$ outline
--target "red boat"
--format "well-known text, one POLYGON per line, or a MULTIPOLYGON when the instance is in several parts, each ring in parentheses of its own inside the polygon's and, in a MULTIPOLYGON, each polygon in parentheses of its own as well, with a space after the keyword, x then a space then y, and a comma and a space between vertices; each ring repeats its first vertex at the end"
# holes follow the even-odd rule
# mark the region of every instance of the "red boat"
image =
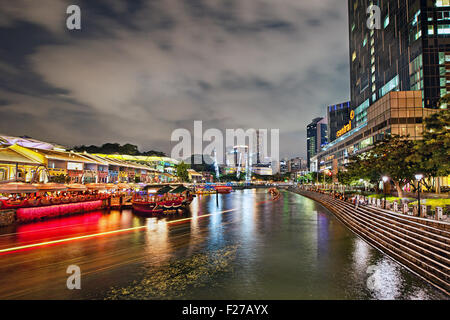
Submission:
POLYGON ((218 185, 213 187, 216 189, 219 194, 227 194, 231 192, 232 191, 232 187, 228 186, 220 186, 218 185))
POLYGON ((144 188, 144 191, 133 195, 132 204, 133 210, 138 213, 151 214, 181 212, 185 210, 193 200, 193 195, 183 186, 177 187, 174 189, 168 185, 157 190, 148 188, 144 188))

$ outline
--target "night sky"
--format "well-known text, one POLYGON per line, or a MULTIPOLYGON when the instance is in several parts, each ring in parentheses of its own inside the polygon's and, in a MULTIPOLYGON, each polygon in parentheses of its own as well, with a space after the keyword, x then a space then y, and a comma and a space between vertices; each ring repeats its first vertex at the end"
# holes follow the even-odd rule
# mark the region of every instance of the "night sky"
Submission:
POLYGON ((171 133, 176 128, 192 129, 194 120, 203 120, 203 128, 280 128, 280 156, 306 156, 306 125, 315 117, 325 115, 327 105, 347 101, 349 96, 349 73, 347 0, 166 0, 132 1, 108 0, 87 1, 41 0, 0 0, 0 134, 23 135, 68 146, 114 142, 137 144, 142 151, 156 149, 169 153, 174 143, 169 142, 171 133), (69 4, 80 5, 82 31, 66 30, 66 9, 69 4))

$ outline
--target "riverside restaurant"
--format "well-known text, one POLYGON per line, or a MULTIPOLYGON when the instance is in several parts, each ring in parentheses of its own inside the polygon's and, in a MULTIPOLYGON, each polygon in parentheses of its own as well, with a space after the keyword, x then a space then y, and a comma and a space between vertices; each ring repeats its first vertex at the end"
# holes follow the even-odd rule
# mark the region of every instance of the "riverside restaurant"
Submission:
POLYGON ((173 174, 176 160, 168 158, 154 157, 137 157, 125 155, 98 155, 68 151, 48 143, 31 140, 8 137, 2 137, 0 144, 0 183, 9 181, 36 182, 83 183, 168 183, 177 181, 177 177, 173 174))

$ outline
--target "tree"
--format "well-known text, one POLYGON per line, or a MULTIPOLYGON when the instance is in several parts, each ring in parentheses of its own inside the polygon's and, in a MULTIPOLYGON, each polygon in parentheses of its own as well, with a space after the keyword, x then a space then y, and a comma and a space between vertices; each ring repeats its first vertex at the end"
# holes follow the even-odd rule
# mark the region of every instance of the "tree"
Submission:
POLYGON ((344 185, 349 185, 355 180, 356 180, 355 176, 350 172, 347 170, 340 170, 337 174, 337 178, 339 182, 340 183, 344 185))
POLYGON ((183 161, 177 165, 176 168, 176 173, 179 179, 183 182, 189 182, 189 175, 187 169, 189 169, 189 165, 185 163, 183 161))
MULTIPOLYGON (((417 172, 422 173, 430 182, 432 177, 448 176, 450 173, 450 111, 446 109, 431 115, 424 120, 423 140, 417 141, 415 148, 415 153, 412 155, 410 160, 416 162, 417 172)), ((439 192, 439 182, 436 186, 437 192, 439 192)), ((426 178, 424 182, 428 188, 432 187, 426 183, 426 178)), ((442 97, 444 98, 449 95, 442 97)))
POLYGON ((129 143, 122 145, 118 143, 106 143, 101 146, 97 146, 93 145, 87 146, 83 145, 73 147, 74 151, 79 152, 83 152, 85 151, 89 153, 110 154, 118 154, 135 155, 150 156, 154 156, 165 157, 166 155, 164 152, 153 150, 141 153, 136 145, 130 144, 129 143))
POLYGON ((350 156, 348 162, 345 166, 345 171, 339 171, 338 178, 340 182, 346 185, 350 184, 356 180, 363 179, 369 182, 375 186, 376 192, 378 192, 378 183, 382 174, 382 172, 378 166, 373 165, 374 160, 366 153, 362 153, 364 154, 359 154, 350 156))
POLYGON ((140 155, 145 156, 152 156, 165 157, 167 156, 164 152, 153 150, 149 150, 151 151, 147 151, 140 154, 140 155))
POLYGON ((405 184, 414 181, 414 175, 417 170, 416 164, 411 158, 415 151, 415 141, 409 140, 407 136, 387 135, 381 142, 377 142, 372 149, 365 153, 365 160, 364 165, 373 168, 365 169, 372 173, 371 180, 378 174, 378 182, 381 178, 384 175, 388 176, 398 192, 398 197, 403 197, 403 193, 402 189, 405 184))

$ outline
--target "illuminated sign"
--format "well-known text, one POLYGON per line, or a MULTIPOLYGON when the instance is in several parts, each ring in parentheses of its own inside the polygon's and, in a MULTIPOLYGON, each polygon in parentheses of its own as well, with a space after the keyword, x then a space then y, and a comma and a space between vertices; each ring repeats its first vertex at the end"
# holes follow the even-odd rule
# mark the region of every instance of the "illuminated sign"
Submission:
POLYGON ((350 114, 350 119, 348 123, 349 124, 344 125, 341 129, 337 131, 336 136, 337 137, 339 137, 348 132, 352 129, 351 119, 352 120, 353 120, 355 115, 355 113, 353 109, 350 114))
POLYGON ((337 130, 336 136, 339 137, 351 130, 351 121, 349 121, 348 124, 344 125, 338 132, 337 130))
POLYGON ((79 171, 83 170, 83 164, 81 163, 68 162, 67 165, 67 169, 70 170, 79 170, 79 171))

